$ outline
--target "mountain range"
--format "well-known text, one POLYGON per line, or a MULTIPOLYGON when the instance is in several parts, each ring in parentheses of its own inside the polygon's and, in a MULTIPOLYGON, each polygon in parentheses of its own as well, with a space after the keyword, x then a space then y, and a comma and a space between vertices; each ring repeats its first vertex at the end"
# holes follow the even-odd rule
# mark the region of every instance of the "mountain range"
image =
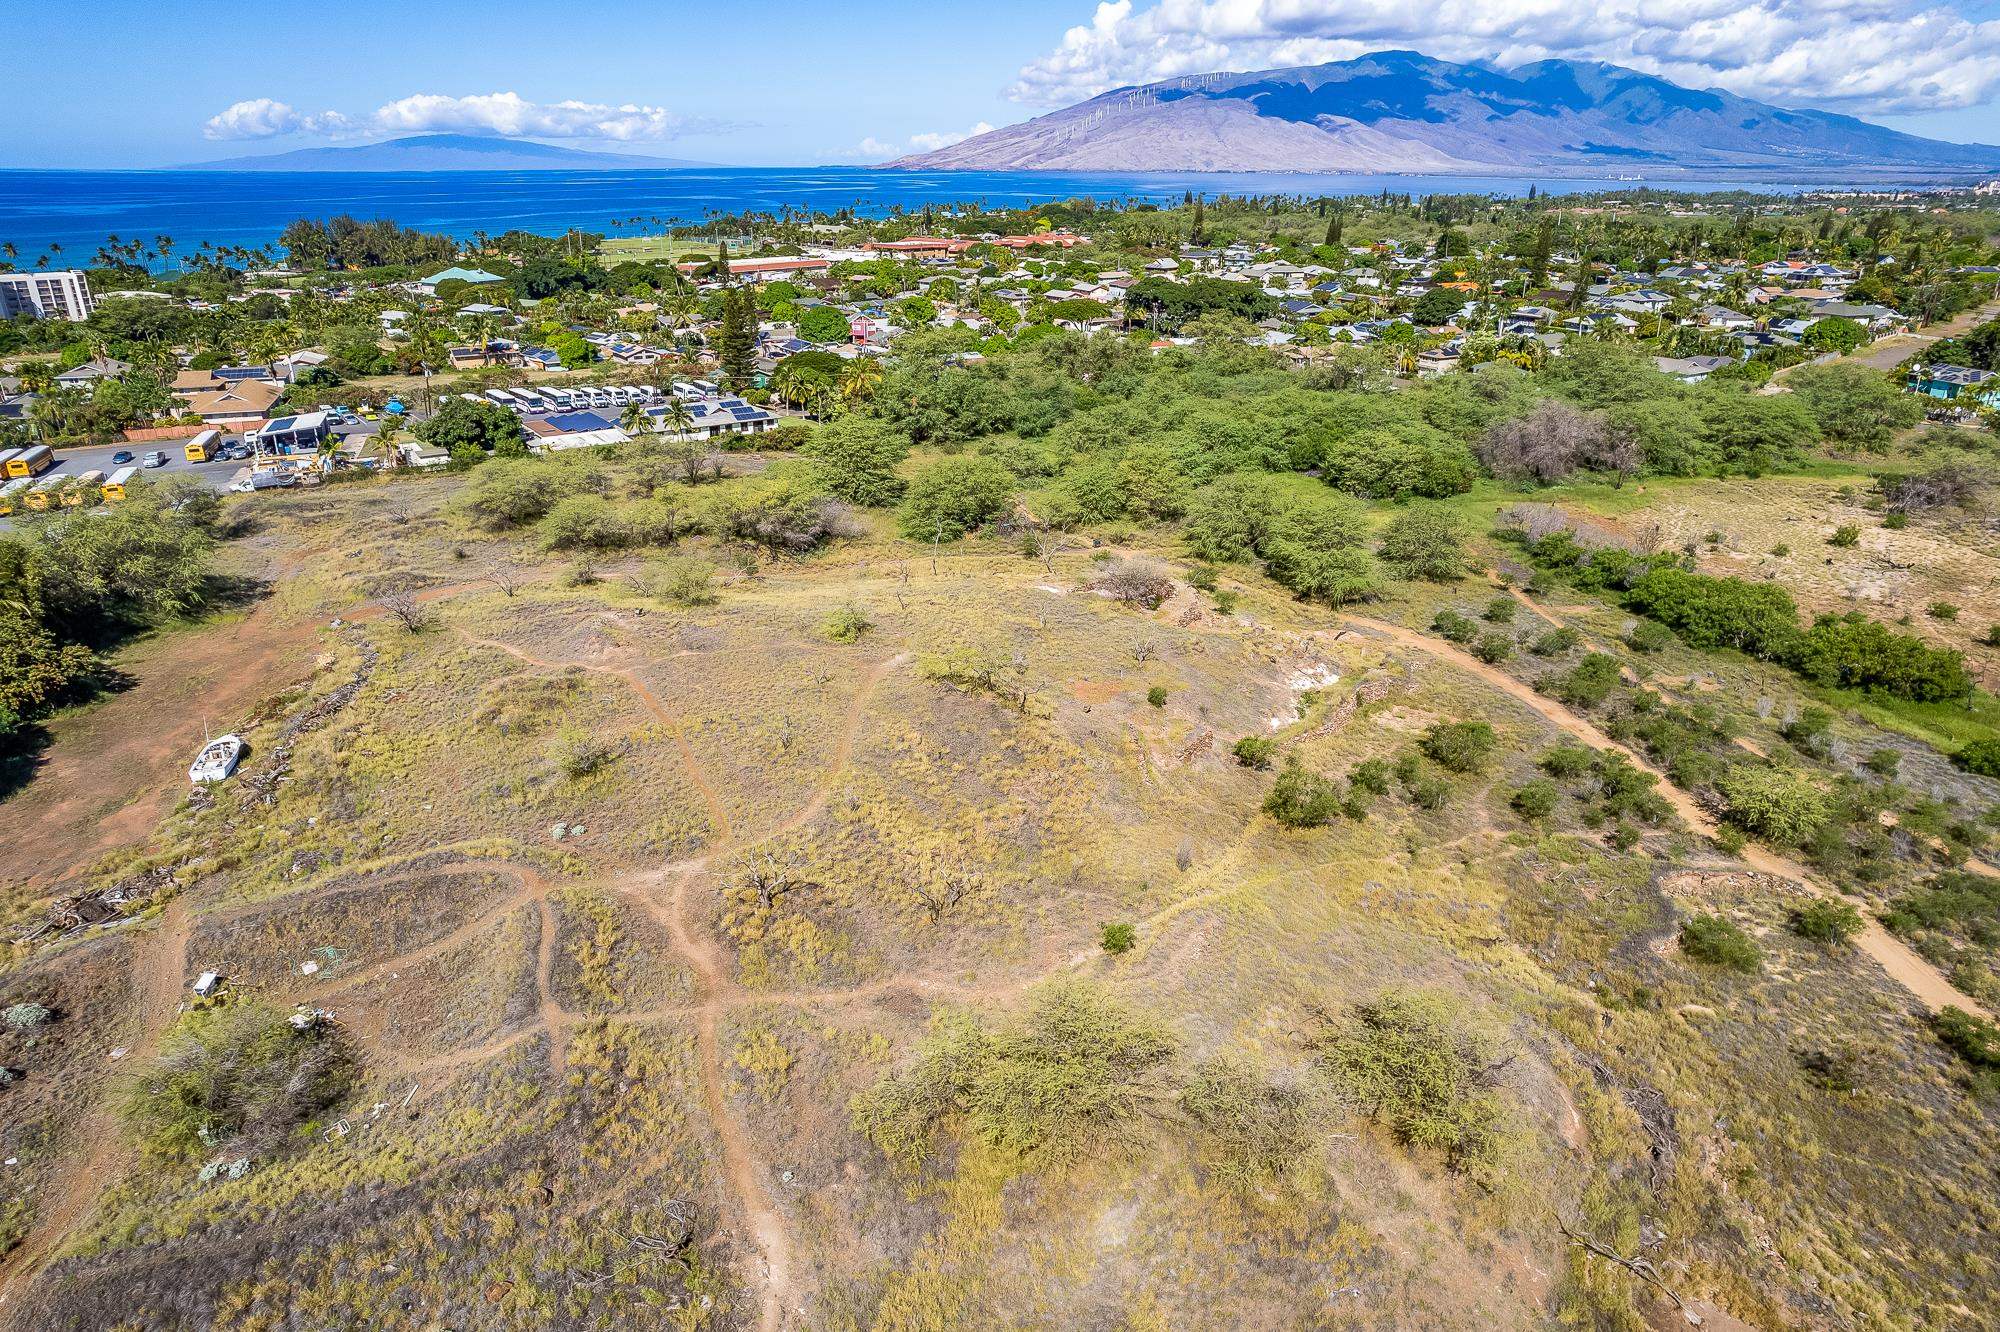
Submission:
POLYGON ((182 169, 224 171, 355 172, 395 172, 565 170, 612 170, 677 169, 710 165, 705 163, 559 147, 532 141, 473 135, 440 133, 399 138, 367 145, 310 148, 259 156, 245 156, 192 164, 182 169))
POLYGON ((1659 77, 1605 63, 1547 60, 1508 69, 1449 62, 1406 51, 1387 51, 1316 66, 1245 73, 1214 73, 1113 90, 1066 109, 886 164, 891 169, 1476 173, 1531 168, 1578 174, 1643 174, 1649 169, 1737 169, 1779 173, 1892 170, 1949 173, 2000 170, 2000 148, 1924 139, 1839 114, 1781 108, 1717 90, 1691 90, 1659 77))

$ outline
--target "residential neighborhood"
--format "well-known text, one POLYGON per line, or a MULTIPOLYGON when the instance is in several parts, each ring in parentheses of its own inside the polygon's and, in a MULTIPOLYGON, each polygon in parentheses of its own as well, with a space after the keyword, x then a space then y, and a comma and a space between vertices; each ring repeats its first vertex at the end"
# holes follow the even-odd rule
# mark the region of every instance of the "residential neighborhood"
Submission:
POLYGON ((1970 424, 1996 405, 1989 367, 1928 362, 1917 330, 1992 291, 1991 264, 1938 265, 1910 246, 1867 246, 1902 214, 1854 203, 1770 202, 1745 211, 1687 200, 1492 207, 1388 198, 1310 203, 1287 229, 1251 201, 1187 201, 1171 230, 1167 213, 1071 206, 985 217, 973 208, 926 209, 920 218, 819 220, 774 227, 753 218, 713 221, 691 234, 641 244, 573 233, 553 238, 517 232, 464 245, 387 226, 368 233, 370 266, 327 265, 322 224, 296 224, 288 251, 206 262, 174 282, 108 248, 100 268, 1 273, 0 427, 17 440, 65 445, 186 440, 206 430, 243 455, 238 484, 265 470, 308 482, 340 469, 443 465, 450 452, 425 440, 426 423, 456 399, 505 409, 531 452, 617 445, 641 433, 710 441, 761 434, 792 418, 824 420, 867 399, 904 338, 916 333, 953 339, 961 362, 1041 332, 1138 342, 1156 354, 1228 337, 1302 368, 1365 352, 1392 382, 1559 361, 1579 341, 1627 343, 1649 354, 1658 373, 1687 386, 1732 379, 1754 390, 1793 367, 1890 348, 1908 392, 1936 401, 1939 418, 1970 424), (400 252, 453 258, 453 262, 398 269, 400 252))

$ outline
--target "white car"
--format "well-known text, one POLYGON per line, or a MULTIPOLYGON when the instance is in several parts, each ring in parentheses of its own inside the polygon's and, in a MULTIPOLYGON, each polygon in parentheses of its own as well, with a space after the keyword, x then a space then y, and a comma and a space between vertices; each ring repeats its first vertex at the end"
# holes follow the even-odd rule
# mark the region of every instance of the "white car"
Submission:
POLYGON ((141 461, 146 468, 157 468, 165 466, 169 459, 164 452, 156 450, 146 453, 141 461))
POLYGON ((230 734, 208 742, 188 770, 191 782, 198 784, 221 782, 231 776, 241 758, 245 745, 239 736, 230 734))

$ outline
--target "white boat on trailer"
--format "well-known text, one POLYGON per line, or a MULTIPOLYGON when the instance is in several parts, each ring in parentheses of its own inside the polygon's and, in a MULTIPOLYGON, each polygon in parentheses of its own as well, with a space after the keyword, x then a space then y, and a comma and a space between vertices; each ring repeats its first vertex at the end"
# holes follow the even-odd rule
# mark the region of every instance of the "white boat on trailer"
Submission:
POLYGON ((190 781, 197 784, 219 782, 227 779, 235 770, 244 749, 244 742, 237 735, 232 734, 208 741, 189 770, 190 781))

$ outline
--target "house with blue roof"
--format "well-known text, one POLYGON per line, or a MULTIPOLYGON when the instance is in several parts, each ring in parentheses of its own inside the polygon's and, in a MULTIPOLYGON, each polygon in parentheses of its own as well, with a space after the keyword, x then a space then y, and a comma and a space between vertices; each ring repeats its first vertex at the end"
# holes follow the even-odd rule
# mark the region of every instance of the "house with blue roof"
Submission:
POLYGON ((471 269, 455 266, 420 280, 419 289, 425 296, 435 296, 438 285, 449 280, 459 280, 475 286, 504 282, 502 277, 477 269, 471 269))

